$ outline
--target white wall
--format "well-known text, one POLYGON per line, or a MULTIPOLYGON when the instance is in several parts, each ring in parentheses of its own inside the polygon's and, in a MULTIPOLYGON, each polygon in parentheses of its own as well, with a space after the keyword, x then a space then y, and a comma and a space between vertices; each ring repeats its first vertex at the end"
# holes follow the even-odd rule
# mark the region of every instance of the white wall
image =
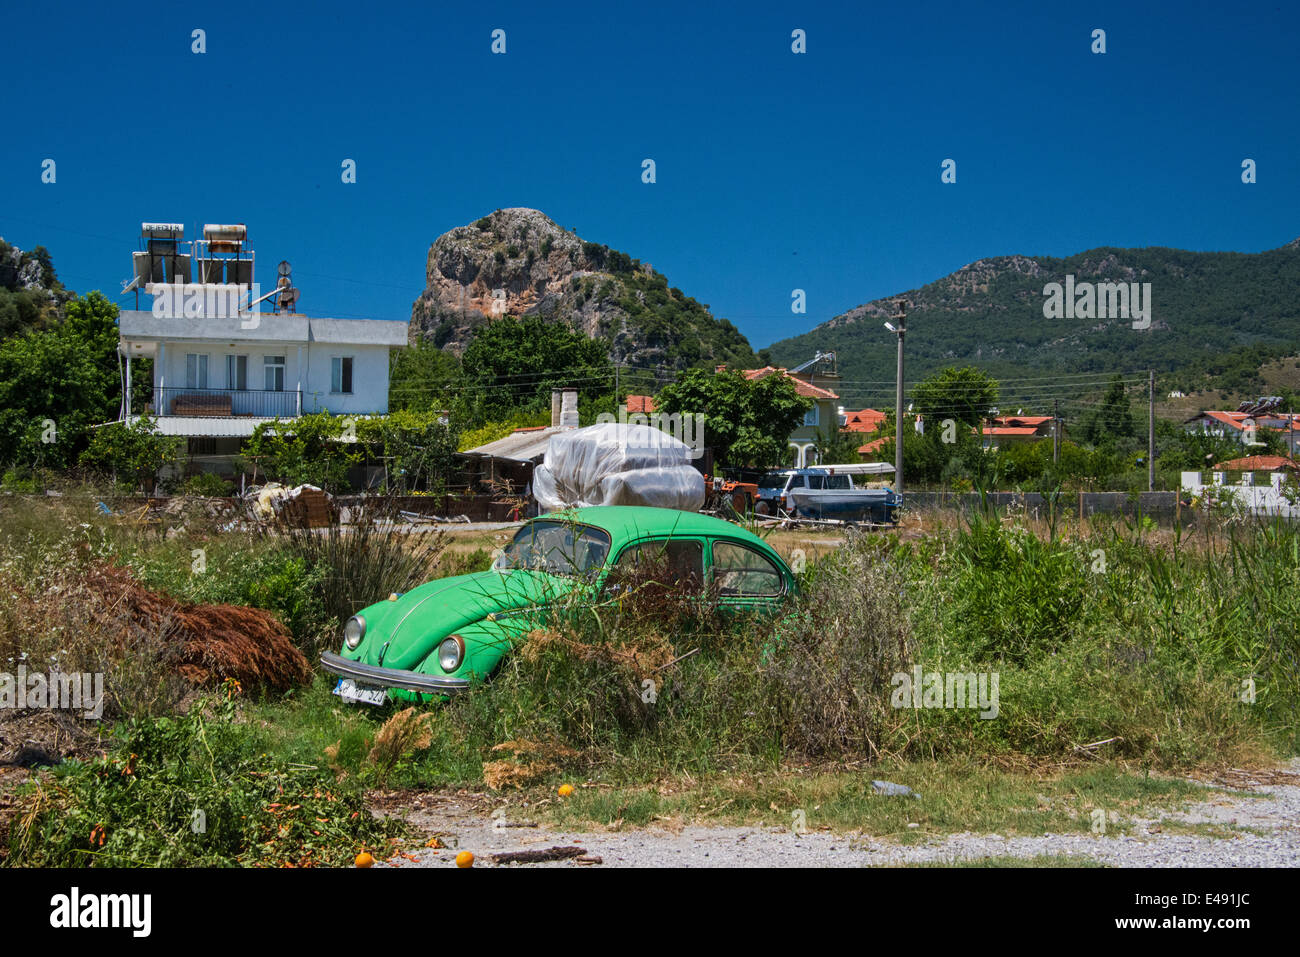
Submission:
POLYGON ((388 411, 389 362, 389 346, 337 345, 317 342, 304 349, 304 363, 307 367, 303 385, 303 412, 328 411, 333 414, 357 413, 384 413, 388 411), (349 356, 353 358, 353 395, 331 394, 332 359, 336 356, 349 356))
POLYGON ((1200 472, 1183 471, 1181 475, 1181 486, 1184 491, 1208 501, 1220 502, 1235 498, 1238 506, 1255 515, 1300 517, 1300 507, 1292 505, 1282 488, 1285 478, 1281 473, 1269 473, 1269 484, 1265 486, 1257 485, 1226 485, 1223 472, 1211 473, 1211 481, 1207 486, 1200 472))
POLYGON ((187 388, 187 355, 191 353, 208 355, 208 389, 222 390, 234 387, 227 379, 227 355, 247 355, 247 389, 262 390, 266 388, 264 357, 270 354, 285 357, 284 391, 293 392, 301 388, 303 395, 303 413, 328 410, 332 414, 374 414, 388 412, 389 357, 390 347, 386 345, 339 345, 319 342, 283 345, 239 343, 232 347, 226 342, 201 344, 192 342, 166 342, 163 361, 155 362, 154 387, 166 386, 168 390, 187 388), (353 360, 353 392, 349 395, 331 393, 332 359, 336 356, 350 356, 353 360))

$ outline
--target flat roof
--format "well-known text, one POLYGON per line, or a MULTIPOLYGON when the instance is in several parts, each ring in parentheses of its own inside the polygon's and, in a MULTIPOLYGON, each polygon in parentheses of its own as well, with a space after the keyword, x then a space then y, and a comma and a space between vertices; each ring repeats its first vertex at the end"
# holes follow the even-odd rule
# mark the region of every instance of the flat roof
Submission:
POLYGON ((313 318, 297 314, 262 314, 243 319, 237 317, 162 318, 147 310, 121 310, 118 321, 122 339, 153 341, 232 341, 307 344, 313 342, 356 345, 405 346, 408 341, 409 322, 396 320, 313 318))

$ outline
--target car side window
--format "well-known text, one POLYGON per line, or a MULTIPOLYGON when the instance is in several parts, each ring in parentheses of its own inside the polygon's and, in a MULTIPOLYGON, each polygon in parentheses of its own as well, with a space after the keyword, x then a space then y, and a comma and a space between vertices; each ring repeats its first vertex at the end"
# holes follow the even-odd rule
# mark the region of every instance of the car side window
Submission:
POLYGON ((820 475, 807 476, 808 487, 815 490, 824 489, 825 477, 820 475))
POLYGON ((687 590, 698 590, 702 587, 704 576, 702 544, 698 541, 674 539, 638 543, 627 548, 621 554, 612 573, 619 579, 625 581, 658 581, 662 584, 676 584, 687 590))
POLYGON ((713 574, 720 594, 724 596, 747 596, 766 597, 780 595, 784 588, 784 579, 776 565, 767 557, 748 547, 732 542, 717 541, 713 545, 713 574))

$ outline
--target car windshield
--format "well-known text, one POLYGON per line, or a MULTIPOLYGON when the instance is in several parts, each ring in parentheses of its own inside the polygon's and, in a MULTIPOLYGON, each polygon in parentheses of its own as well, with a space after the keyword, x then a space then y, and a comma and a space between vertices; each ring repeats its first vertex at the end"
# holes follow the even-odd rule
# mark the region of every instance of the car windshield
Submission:
POLYGON ((610 548, 610 536, 603 530, 589 526, 555 521, 534 521, 520 529, 511 543, 494 563, 493 568, 498 570, 527 569, 574 577, 587 576, 603 566, 610 548))

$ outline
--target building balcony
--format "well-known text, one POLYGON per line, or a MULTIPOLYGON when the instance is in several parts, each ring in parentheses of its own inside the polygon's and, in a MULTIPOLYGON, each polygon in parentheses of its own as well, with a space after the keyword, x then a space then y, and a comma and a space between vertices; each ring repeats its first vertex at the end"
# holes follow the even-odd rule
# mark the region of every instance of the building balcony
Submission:
POLYGON ((300 391, 280 390, 198 389, 168 386, 154 391, 154 414, 160 416, 274 418, 291 418, 301 414, 301 395, 300 391))

